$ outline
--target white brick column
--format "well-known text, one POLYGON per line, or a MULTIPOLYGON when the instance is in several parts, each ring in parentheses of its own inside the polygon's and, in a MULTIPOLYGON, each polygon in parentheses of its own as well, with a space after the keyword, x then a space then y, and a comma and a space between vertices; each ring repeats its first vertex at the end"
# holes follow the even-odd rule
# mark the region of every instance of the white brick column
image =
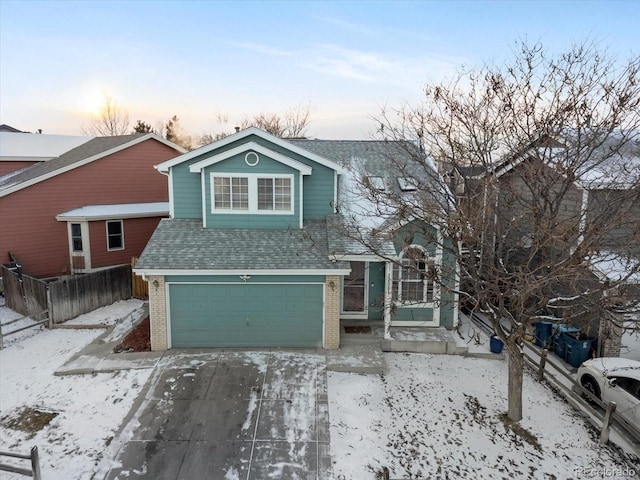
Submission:
POLYGON ((339 276, 326 276, 325 283, 324 316, 323 349, 338 349, 340 345, 340 286, 341 284, 339 276))
POLYGON ((150 327, 151 345, 152 351, 164 350, 168 350, 168 342, 166 300, 166 293, 164 276, 156 275, 147 276, 149 296, 150 327))

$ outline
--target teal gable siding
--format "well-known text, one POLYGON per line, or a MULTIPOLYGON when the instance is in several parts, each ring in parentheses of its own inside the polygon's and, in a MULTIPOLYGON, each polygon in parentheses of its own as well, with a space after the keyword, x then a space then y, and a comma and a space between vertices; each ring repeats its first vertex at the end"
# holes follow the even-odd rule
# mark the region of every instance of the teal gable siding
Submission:
POLYGON ((334 171, 321 165, 313 166, 312 175, 303 178, 304 187, 303 189, 304 195, 304 216, 305 220, 320 220, 334 213, 334 171))
POLYGON ((243 153, 205 168, 204 170, 205 186, 206 228, 241 228, 264 229, 276 229, 299 228, 300 222, 300 172, 292 168, 263 155, 260 155, 260 160, 258 164, 252 167, 247 165, 244 158, 246 153, 243 153), (251 214, 235 212, 225 213, 212 213, 211 194, 211 173, 238 174, 282 174, 293 175, 293 215, 263 213, 251 214))
MULTIPOLYGON (((207 227, 236 228, 280 228, 299 227, 300 213, 300 185, 299 172, 261 154, 261 161, 254 167, 247 166, 242 153, 205 169, 205 211, 207 215, 207 227), (210 200, 210 171, 229 173, 285 173, 294 174, 295 206, 294 215, 242 214, 212 214, 210 200)), ((174 214, 174 218, 202 218, 203 205, 202 198, 202 186, 200 174, 189 172, 189 166, 201 161, 252 141, 312 168, 312 174, 303 177, 303 194, 302 211, 304 220, 321 220, 334 212, 334 197, 336 177, 334 170, 255 135, 250 136, 201 155, 171 168, 174 214)))
POLYGON ((173 208, 174 218, 181 219, 198 219, 202 218, 202 205, 201 184, 200 175, 189 172, 189 165, 194 162, 191 162, 171 167, 171 177, 173 192, 173 208))

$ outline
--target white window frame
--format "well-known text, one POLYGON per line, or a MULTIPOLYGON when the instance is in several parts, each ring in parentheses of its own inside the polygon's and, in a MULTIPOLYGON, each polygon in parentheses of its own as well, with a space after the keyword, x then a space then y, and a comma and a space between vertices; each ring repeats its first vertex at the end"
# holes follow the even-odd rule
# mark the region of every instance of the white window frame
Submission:
POLYGON ((119 219, 120 220, 106 220, 105 223, 106 238, 107 246, 107 251, 120 251, 125 250, 124 226, 123 220, 119 219), (117 248, 110 248, 110 244, 109 239, 110 239, 109 228, 109 223, 119 223, 120 227, 121 247, 117 248))
POLYGON ((82 223, 76 222, 70 222, 69 225, 70 238, 70 242, 71 250, 72 254, 81 254, 84 250, 84 241, 82 229, 82 223), (78 238, 80 242, 80 249, 76 249, 74 241, 75 238, 78 238), (79 235, 74 235, 73 230, 74 225, 77 225, 79 229, 79 235))
MULTIPOLYGON (((396 279, 394 273, 392 276, 392 282, 397 285, 397 289, 392 288, 392 300, 396 305, 403 306, 426 307, 433 306, 436 295, 435 281, 429 277, 429 270, 435 267, 435 257, 429 255, 426 249, 420 245, 409 245, 401 253, 397 267, 398 269, 398 278, 396 279), (408 258, 404 258, 408 251, 414 249, 418 250, 423 253, 425 267, 422 279, 404 279, 403 270, 411 265, 415 260, 408 258), (403 300, 403 284, 422 284, 422 301, 403 300), (431 291, 431 298, 429 301, 429 291, 431 291)), ((415 271, 414 267, 411 271, 415 271)))
MULTIPOLYGON (((210 172, 210 205, 212 214, 241 214, 278 215, 293 215, 295 211, 295 176, 292 174, 247 174, 210 172), (216 208, 215 203, 215 193, 214 184, 216 178, 248 178, 248 210, 234 210, 231 208, 216 208), (290 185, 290 208, 287 210, 274 210, 258 209, 258 179, 273 179, 275 184, 275 179, 289 179, 290 185)), ((275 187, 274 189, 274 201, 275 199, 275 187)))

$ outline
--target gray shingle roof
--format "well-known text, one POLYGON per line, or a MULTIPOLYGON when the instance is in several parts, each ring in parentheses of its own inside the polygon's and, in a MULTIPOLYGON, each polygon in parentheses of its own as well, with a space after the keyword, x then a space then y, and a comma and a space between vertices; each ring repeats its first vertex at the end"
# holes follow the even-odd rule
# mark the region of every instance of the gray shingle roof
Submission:
POLYGON ((348 264, 341 262, 333 262, 329 258, 326 221, 307 222, 302 230, 212 229, 203 228, 201 220, 183 219, 162 219, 136 265, 136 269, 169 270, 264 270, 317 269, 328 270, 348 268, 348 264))
POLYGON ((143 134, 130 135, 106 137, 97 137, 53 159, 33 165, 22 170, 17 173, 5 176, 0 178, 0 190, 25 182, 30 181, 64 168, 71 166, 76 163, 130 142, 143 134))

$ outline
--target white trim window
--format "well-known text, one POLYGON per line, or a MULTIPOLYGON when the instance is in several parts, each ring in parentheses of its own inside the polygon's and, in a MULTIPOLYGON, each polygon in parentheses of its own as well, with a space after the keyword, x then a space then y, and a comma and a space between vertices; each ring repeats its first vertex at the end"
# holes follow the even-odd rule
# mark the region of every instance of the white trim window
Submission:
POLYGON ((211 173, 212 203, 211 201, 211 213, 239 213, 262 214, 294 214, 293 197, 294 175, 251 174, 240 176, 233 174, 227 174, 211 173))
POLYGON ((123 220, 112 220, 110 221, 106 221, 107 245, 107 251, 113 251, 124 250, 124 235, 123 220))
POLYGON ((248 178, 244 177, 217 176, 212 179, 213 189, 213 210, 248 210, 249 206, 249 199, 248 178))
POLYGON ((70 223, 71 238, 72 252, 83 252, 83 247, 82 226, 80 223, 70 223))
POLYGON ((402 304, 432 304, 434 300, 434 263, 433 258, 429 256, 423 247, 416 245, 411 245, 402 252, 399 263, 394 264, 393 271, 392 297, 393 301, 402 304))

